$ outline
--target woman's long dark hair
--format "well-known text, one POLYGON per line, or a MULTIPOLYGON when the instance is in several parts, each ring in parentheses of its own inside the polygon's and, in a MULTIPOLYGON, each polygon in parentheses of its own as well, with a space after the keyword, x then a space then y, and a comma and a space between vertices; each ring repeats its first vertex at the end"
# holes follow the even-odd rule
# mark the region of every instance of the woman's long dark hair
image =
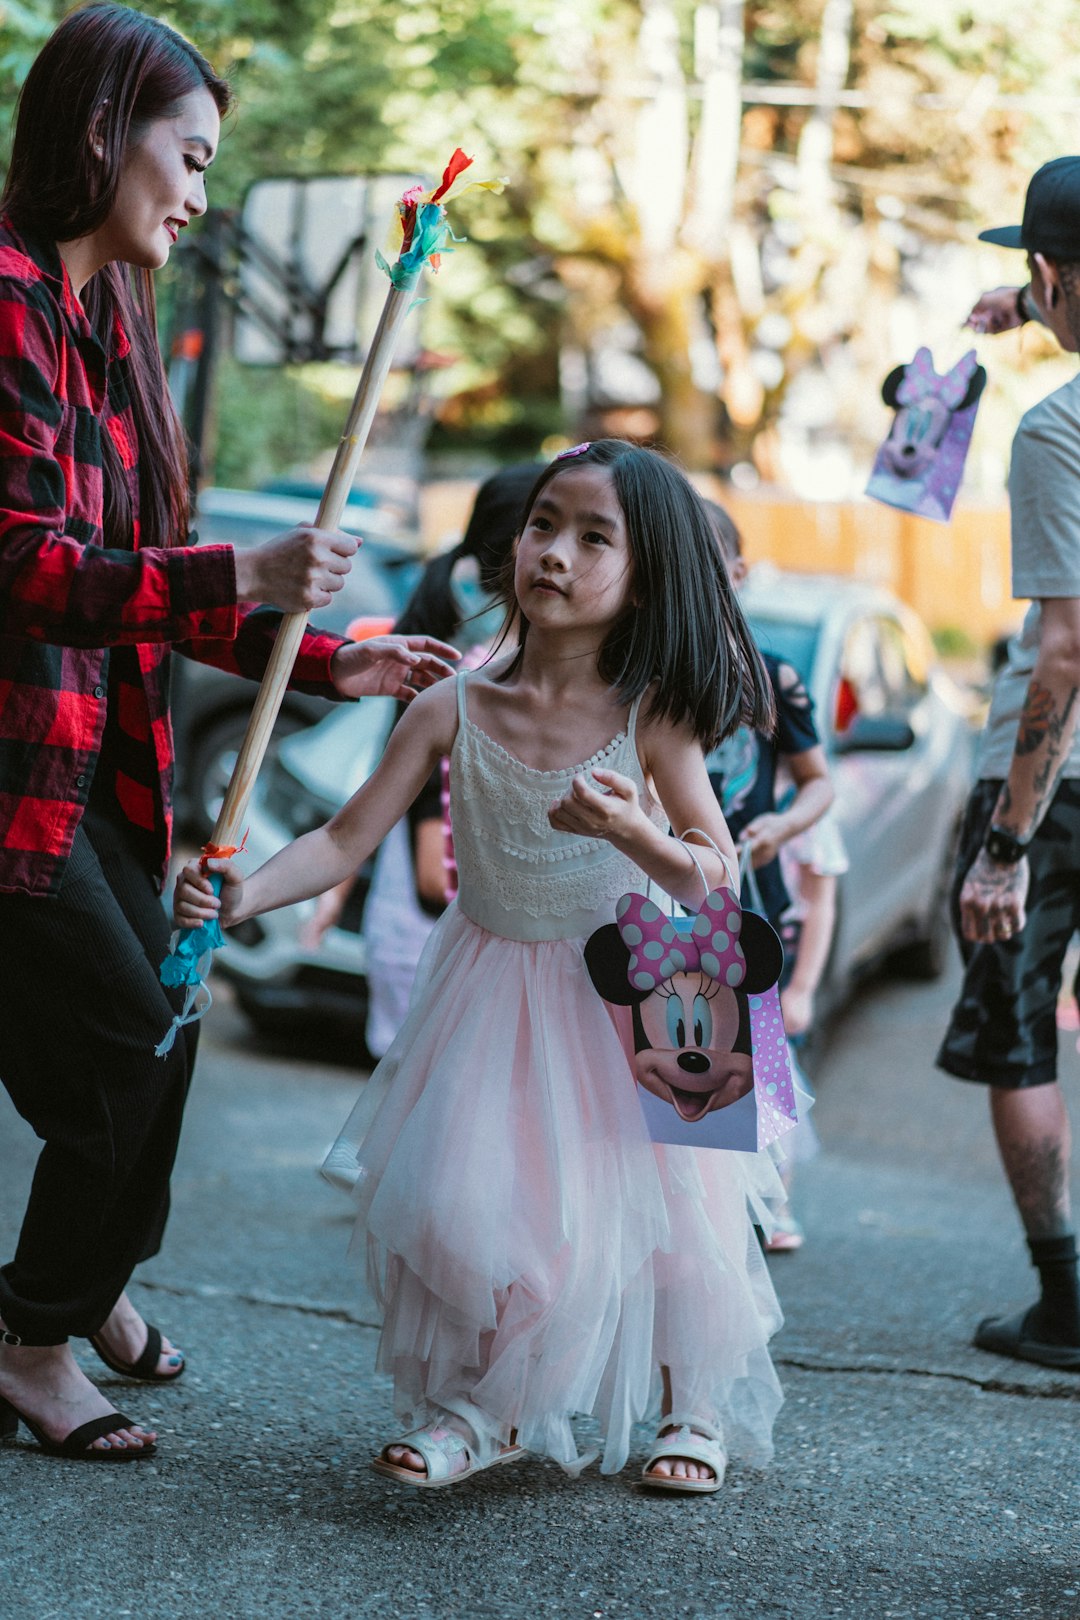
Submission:
MULTIPOLYGON (((173 115, 186 94, 205 87, 224 116, 232 101, 230 87, 189 42, 159 20, 116 3, 93 3, 66 16, 34 61, 20 95, 11 161, 0 205, 17 225, 43 241, 66 242, 90 234, 106 221, 115 200, 125 150, 153 120, 173 115), (96 136, 104 155, 95 156, 91 143, 96 136)), ((188 457, 184 435, 169 395, 157 338, 153 275, 147 270, 112 262, 90 278, 81 295, 87 316, 107 350, 112 349, 117 315, 132 344, 127 376, 139 445, 140 543, 160 547, 184 541, 188 526, 188 457)), ((102 432, 106 544, 131 544, 132 517, 123 468, 109 432, 102 432)))
MULTIPOLYGON (((770 733, 775 725, 775 708, 769 679, 731 585, 717 539, 703 503, 683 473, 664 456, 623 441, 606 438, 573 457, 557 458, 542 473, 530 493, 525 520, 546 486, 562 473, 596 465, 610 472, 629 536, 634 600, 608 632, 598 654, 598 671, 628 705, 655 683, 646 716, 687 724, 704 747, 708 748, 743 724, 770 733)), ((519 650, 504 679, 520 665, 530 624, 513 597, 511 575, 508 581, 509 631, 518 630, 519 650)))

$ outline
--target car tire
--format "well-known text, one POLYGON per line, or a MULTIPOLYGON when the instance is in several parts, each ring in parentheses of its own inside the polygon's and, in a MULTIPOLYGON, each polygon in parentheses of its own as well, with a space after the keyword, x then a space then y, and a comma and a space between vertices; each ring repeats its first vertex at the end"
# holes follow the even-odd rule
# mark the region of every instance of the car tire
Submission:
POLYGON ((825 966, 814 997, 814 1014, 812 1028, 812 1045, 817 1042, 850 997, 854 980, 840 960, 840 945, 843 911, 843 887, 841 878, 836 895, 833 930, 825 966))
POLYGON ((891 955, 890 965, 899 976, 915 982, 931 982, 940 978, 948 967, 952 949, 951 889, 960 829, 958 823, 949 838, 932 899, 924 934, 891 955))
POLYGON ((336 1054, 345 1046, 360 1068, 373 1069, 377 1060, 368 1052, 365 1040, 367 1010, 366 995, 359 1001, 355 1015, 328 1018, 315 1012, 270 1006, 257 995, 251 995, 238 982, 234 987, 236 1003, 254 1032, 271 1045, 286 1047, 301 1046, 306 1055, 318 1058, 322 1054, 336 1054))
MULTIPOLYGON (((247 708, 220 714, 200 731, 193 745, 185 778, 185 797, 189 830, 199 837, 206 837, 214 826, 246 732, 249 716, 247 708)), ((284 738, 311 723, 306 716, 286 707, 282 709, 275 724, 263 769, 270 762, 276 749, 284 738)))

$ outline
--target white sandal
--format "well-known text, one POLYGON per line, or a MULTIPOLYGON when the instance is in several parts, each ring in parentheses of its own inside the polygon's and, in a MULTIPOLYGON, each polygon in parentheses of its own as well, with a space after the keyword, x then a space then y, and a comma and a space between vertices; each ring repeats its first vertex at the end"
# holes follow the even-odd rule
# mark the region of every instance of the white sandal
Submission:
POLYGON ((644 1466, 641 1478, 642 1484, 651 1489, 688 1493, 713 1493, 721 1489, 728 1460, 722 1445, 722 1434, 712 1426, 699 1418, 682 1415, 673 1415, 662 1419, 655 1444, 644 1466), (715 1476, 711 1479, 694 1479, 651 1473, 657 1462, 663 1459, 692 1461, 710 1468, 715 1476))
POLYGON ((388 1444, 380 1455, 372 1460, 372 1469, 383 1476, 417 1488, 440 1488, 459 1483, 490 1467, 514 1460, 523 1454, 523 1448, 516 1445, 507 1447, 487 1464, 478 1462, 468 1442, 457 1432, 441 1426, 417 1429, 388 1444), (426 1472, 421 1473, 402 1464, 392 1462, 384 1455, 390 1446, 404 1446, 418 1453, 424 1461, 426 1472), (464 1453, 467 1466, 452 1469, 453 1461, 464 1453))

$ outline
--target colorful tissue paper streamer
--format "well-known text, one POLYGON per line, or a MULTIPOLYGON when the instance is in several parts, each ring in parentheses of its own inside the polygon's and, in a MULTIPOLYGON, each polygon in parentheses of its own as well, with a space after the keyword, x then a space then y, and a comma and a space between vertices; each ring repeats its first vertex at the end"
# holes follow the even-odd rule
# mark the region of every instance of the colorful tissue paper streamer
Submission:
MULTIPOLYGON (((425 200, 422 186, 416 184, 404 193, 397 207, 402 225, 402 247, 397 259, 392 266, 380 252, 376 254, 377 261, 395 288, 406 291, 415 285, 424 267, 438 271, 442 254, 450 250, 447 242, 463 240, 455 236, 447 220, 443 200, 463 172, 475 161, 457 147, 443 172, 441 182, 425 200)), ((504 182, 500 181, 474 181, 465 190, 476 188, 495 191, 501 190, 504 182)))

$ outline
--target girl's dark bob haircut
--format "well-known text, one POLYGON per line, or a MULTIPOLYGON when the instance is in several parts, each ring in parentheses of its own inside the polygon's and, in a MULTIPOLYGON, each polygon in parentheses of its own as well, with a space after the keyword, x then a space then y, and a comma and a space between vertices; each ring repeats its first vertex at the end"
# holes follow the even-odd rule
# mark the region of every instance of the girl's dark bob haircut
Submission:
MULTIPOLYGON (((775 724, 775 708, 769 679, 731 585, 716 534, 703 502, 682 472, 663 455, 621 440, 601 439, 571 457, 556 458, 539 476, 526 505, 525 521, 544 489, 559 475, 595 466, 609 471, 628 531, 632 573, 632 603, 609 631, 598 653, 598 671, 628 705, 653 686, 646 717, 688 726, 704 748, 709 748, 744 724, 770 734, 775 724)), ((513 597, 511 573, 505 592, 510 610, 506 634, 517 631, 518 653, 503 675, 504 680, 519 667, 530 623, 513 597)))

